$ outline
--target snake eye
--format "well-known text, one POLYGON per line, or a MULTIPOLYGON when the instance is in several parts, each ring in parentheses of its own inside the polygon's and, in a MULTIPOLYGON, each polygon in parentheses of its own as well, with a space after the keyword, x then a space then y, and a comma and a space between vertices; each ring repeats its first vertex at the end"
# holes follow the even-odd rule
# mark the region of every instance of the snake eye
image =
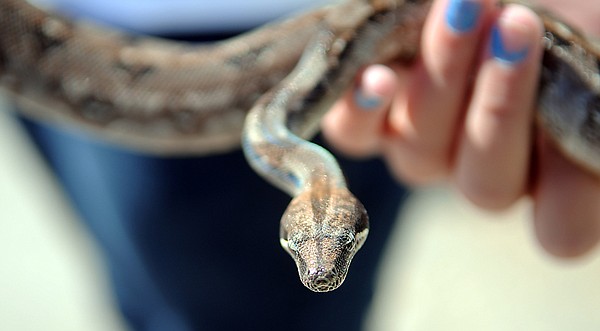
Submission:
POLYGON ((290 240, 287 243, 287 248, 291 251, 296 252, 298 251, 298 247, 296 243, 294 241, 290 240))
POLYGON ((348 234, 340 237, 340 240, 343 245, 346 246, 354 245, 355 243, 355 239, 353 235, 348 234))
POLYGON ((296 253, 298 249, 297 245, 294 241, 290 240, 285 240, 287 239, 280 238, 280 243, 281 245, 287 252, 291 254, 295 254, 296 253))

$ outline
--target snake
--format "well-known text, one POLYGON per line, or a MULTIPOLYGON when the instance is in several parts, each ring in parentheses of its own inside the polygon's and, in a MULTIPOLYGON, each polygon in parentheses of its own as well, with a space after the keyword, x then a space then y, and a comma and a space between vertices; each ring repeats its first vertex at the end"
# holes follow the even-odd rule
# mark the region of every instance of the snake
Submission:
MULTIPOLYGON (((336 100, 349 88, 360 69, 369 64, 397 61, 409 64, 418 56, 423 25, 431 6, 431 0, 349 0, 323 7, 263 26, 229 39, 208 44, 193 44, 140 35, 63 17, 20 0, 0 0, 0 85, 14 100, 22 114, 74 131, 81 131, 112 143, 141 152, 165 156, 186 154, 205 155, 228 152, 241 146, 251 167, 273 185, 293 197, 280 221, 280 243, 294 259, 301 282, 313 292, 327 292, 338 288, 346 278, 351 261, 366 240, 369 229, 369 218, 364 206, 349 190, 342 172, 334 157, 325 149, 309 141, 318 131, 320 120, 336 100)), ((498 4, 516 3, 532 8, 542 19, 546 33, 541 39, 544 49, 537 101, 537 125, 543 129, 566 157, 593 174, 600 175, 600 49, 597 44, 547 11, 520 1, 510 0, 498 4)))

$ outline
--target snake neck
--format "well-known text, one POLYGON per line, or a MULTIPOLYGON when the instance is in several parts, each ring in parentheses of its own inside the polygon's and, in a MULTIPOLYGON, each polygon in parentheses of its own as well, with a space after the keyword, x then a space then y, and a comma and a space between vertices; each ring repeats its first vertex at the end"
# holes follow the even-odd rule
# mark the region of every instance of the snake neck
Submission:
POLYGON ((339 188, 346 188, 346 182, 338 164, 335 159, 327 150, 313 143, 303 140, 286 130, 276 130, 264 132, 269 128, 258 124, 262 120, 250 114, 247 120, 242 142, 245 155, 254 170, 274 185, 294 197, 301 195, 305 191, 329 190, 339 188), (252 122, 255 120, 260 128, 253 128, 252 122))

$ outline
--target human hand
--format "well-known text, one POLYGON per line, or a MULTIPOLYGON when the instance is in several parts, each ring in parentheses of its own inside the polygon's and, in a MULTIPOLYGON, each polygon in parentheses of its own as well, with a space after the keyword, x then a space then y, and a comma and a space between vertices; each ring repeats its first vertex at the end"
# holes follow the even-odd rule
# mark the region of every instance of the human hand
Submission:
MULTIPOLYGON (((359 93, 350 92, 326 116, 323 123, 324 136, 340 151, 356 156, 383 155, 392 170, 400 180, 415 185, 422 185, 441 180, 450 180, 464 196, 480 207, 495 210, 505 209, 524 196, 530 196, 534 204, 533 222, 536 234, 543 247, 552 254, 565 257, 578 256, 591 249, 600 239, 600 180, 565 159, 533 124, 536 93, 542 53, 540 39, 543 33, 541 22, 531 10, 519 5, 509 5, 501 9, 494 7, 492 0, 439 0, 434 3, 424 29, 420 58, 409 68, 395 63, 368 67, 358 78, 359 93)), ((575 0, 561 4, 573 7, 575 0)))

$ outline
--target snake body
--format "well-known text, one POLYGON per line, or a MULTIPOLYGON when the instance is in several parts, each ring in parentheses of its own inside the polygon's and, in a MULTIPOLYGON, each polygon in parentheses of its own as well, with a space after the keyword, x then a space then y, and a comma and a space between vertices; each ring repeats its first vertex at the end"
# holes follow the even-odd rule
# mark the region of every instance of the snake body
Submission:
MULTIPOLYGON (((125 34, 64 19, 35 8, 21 0, 0 0, 0 84, 15 96, 23 111, 30 115, 59 123, 72 123, 115 143, 158 154, 207 154, 227 151, 241 144, 251 166, 273 184, 294 197, 281 220, 280 241, 296 262, 302 283, 313 291, 322 292, 338 288, 345 278, 352 258, 365 241, 368 231, 368 216, 362 204, 349 192, 337 162, 326 150, 307 141, 318 129, 319 119, 350 84, 359 68, 370 63, 396 60, 411 61, 418 53, 421 30, 432 0, 350 0, 260 28, 235 38, 208 46, 196 46, 125 34)), ((539 123, 568 157, 594 173, 600 174, 600 76, 597 71, 600 53, 597 47, 574 30, 542 10, 534 9, 543 19, 547 33, 543 40, 546 46, 539 95, 539 123)))

